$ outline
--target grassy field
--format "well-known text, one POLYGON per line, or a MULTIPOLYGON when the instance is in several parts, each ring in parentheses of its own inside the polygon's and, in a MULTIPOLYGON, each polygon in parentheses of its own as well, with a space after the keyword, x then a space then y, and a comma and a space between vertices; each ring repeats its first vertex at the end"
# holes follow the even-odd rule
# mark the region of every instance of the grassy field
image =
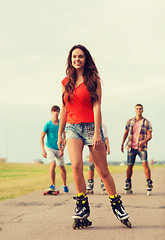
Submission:
MULTIPOLYGON (((4 163, 0 163, 0 201, 7 199, 14 198, 18 196, 25 195, 31 192, 48 188, 50 184, 49 175, 49 165, 39 164, 18 164, 4 163)), ((113 166, 109 166, 110 172, 113 173, 118 173, 125 172, 126 170, 126 166, 117 166, 111 165, 113 166)), ((67 175, 67 184, 69 184, 73 182, 71 166, 66 165, 67 175)), ((56 171, 56 186, 58 187, 62 186, 62 182, 61 180, 59 168, 57 166, 56 171)), ((88 166, 84 166, 84 174, 86 179, 87 179, 88 173, 88 166)), ((135 165, 134 169, 135 171, 143 169, 141 165, 135 165)), ((98 177, 97 173, 95 173, 95 177, 98 177)))

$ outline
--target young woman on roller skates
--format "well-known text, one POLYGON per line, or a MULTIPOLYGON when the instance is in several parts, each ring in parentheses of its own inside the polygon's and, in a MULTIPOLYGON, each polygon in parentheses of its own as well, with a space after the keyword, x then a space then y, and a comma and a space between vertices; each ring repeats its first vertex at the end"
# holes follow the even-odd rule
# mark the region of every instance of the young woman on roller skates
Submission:
POLYGON ((90 226, 92 223, 87 219, 90 214, 90 209, 86 192, 86 186, 83 171, 83 163, 82 154, 84 145, 88 145, 92 155, 96 169, 105 186, 107 193, 108 193, 112 208, 114 213, 119 220, 128 227, 131 227, 131 223, 128 221, 129 216, 122 205, 122 200, 121 202, 120 197, 116 192, 115 184, 112 177, 108 169, 106 157, 105 142, 101 125, 101 84, 99 75, 95 64, 88 50, 83 45, 74 45, 68 54, 66 73, 67 77, 64 78, 62 82, 62 94, 63 104, 61 109, 59 130, 58 135, 58 147, 62 152, 64 145, 64 141, 62 135, 65 127, 67 146, 69 155, 71 162, 74 181, 77 193, 77 196, 73 198, 76 200, 76 207, 74 215, 72 217, 74 221, 73 226, 74 229, 90 226))

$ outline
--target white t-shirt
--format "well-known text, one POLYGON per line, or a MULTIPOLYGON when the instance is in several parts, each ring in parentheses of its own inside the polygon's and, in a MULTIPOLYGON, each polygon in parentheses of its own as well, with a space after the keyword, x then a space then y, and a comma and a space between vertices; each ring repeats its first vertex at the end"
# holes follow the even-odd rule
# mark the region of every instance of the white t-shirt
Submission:
POLYGON ((131 147, 134 149, 138 149, 139 139, 140 132, 141 128, 141 125, 143 120, 139 120, 141 121, 136 121, 133 127, 133 131, 132 142, 131 147))
POLYGON ((104 138, 107 138, 108 136, 108 132, 107 128, 105 124, 102 124, 102 128, 104 136, 104 138))

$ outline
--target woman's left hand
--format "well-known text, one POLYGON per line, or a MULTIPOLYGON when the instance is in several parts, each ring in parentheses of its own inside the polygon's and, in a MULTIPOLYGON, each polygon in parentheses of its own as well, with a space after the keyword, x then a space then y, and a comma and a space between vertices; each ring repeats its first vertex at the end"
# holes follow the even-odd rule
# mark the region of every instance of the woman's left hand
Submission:
POLYGON ((93 140, 93 148, 96 150, 98 150, 100 147, 102 143, 102 140, 101 133, 94 133, 93 140))

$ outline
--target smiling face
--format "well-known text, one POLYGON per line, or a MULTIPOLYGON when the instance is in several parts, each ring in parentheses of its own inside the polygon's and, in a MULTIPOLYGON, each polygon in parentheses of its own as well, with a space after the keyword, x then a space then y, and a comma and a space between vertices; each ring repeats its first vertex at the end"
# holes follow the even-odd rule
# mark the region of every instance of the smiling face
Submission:
POLYGON ((85 60, 86 60, 84 52, 80 49, 78 48, 77 48, 73 50, 71 58, 72 64, 72 65, 76 70, 80 70, 84 69, 85 64, 85 60))
POLYGON ((141 106, 135 106, 135 112, 137 117, 142 117, 143 109, 143 107, 141 106))

